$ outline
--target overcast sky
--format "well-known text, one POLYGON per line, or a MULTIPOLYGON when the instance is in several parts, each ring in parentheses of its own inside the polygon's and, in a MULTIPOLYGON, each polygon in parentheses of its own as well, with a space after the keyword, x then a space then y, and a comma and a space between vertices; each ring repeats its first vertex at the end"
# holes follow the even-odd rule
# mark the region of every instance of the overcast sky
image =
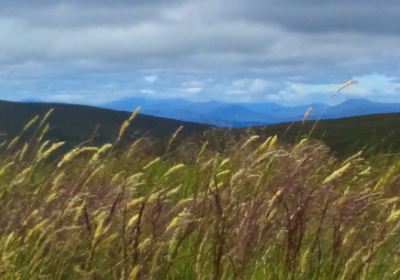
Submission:
POLYGON ((306 0, 130 0, 40 0, 0 1, 0 99, 17 100, 34 99, 48 101, 101 104, 128 97, 181 98, 192 100, 214 100, 244 102, 275 102, 289 105, 316 102, 338 102, 344 99, 361 97, 384 102, 400 102, 400 0, 336 0, 328 1, 306 0), (358 81, 336 98, 331 98, 332 93, 350 78, 358 81))

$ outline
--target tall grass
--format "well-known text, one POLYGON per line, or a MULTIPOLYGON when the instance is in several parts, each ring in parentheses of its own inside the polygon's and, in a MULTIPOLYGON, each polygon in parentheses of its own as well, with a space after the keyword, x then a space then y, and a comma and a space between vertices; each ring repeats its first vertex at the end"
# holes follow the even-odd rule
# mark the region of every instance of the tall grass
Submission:
POLYGON ((46 123, 48 115, 43 118, 35 117, 24 129, 18 137, 2 143, 0 149, 0 279, 377 279, 400 279, 400 223, 399 184, 400 158, 378 156, 373 160, 363 158, 363 153, 359 152, 344 160, 337 160, 323 143, 304 138, 292 146, 282 145, 274 135, 265 139, 256 135, 228 145, 218 152, 207 147, 207 142, 183 147, 175 143, 178 133, 174 133, 163 154, 153 154, 151 144, 140 138, 130 145, 123 141, 126 130, 136 113, 122 125, 117 142, 99 147, 80 147, 61 153, 64 143, 49 143, 44 136, 49 127, 46 123))

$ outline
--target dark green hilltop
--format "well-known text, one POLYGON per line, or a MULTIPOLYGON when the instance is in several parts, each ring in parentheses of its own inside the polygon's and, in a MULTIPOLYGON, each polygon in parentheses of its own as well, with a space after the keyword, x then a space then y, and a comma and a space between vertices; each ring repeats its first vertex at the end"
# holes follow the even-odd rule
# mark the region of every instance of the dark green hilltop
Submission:
MULTIPOLYGON (((127 134, 131 137, 146 136, 162 139, 168 139, 179 127, 183 126, 182 135, 194 138, 202 137, 205 131, 212 130, 216 131, 215 137, 220 137, 222 132, 238 136, 244 132, 258 134, 264 136, 276 134, 283 141, 291 143, 311 133, 312 138, 322 140, 335 152, 339 154, 346 154, 362 148, 372 151, 378 149, 379 151, 392 152, 400 151, 400 113, 392 113, 390 114, 380 114, 329 120, 298 122, 277 124, 273 125, 238 129, 217 128, 207 125, 139 114, 129 129, 127 134)), ((20 103, 4 101, 0 101, 0 139, 17 135, 28 121, 36 115, 43 115, 54 107, 54 111, 49 120, 50 126, 48 138, 55 141, 65 141, 71 146, 76 145, 91 139, 96 144, 112 142, 116 139, 120 125, 130 116, 129 112, 111 110, 82 105, 39 103, 20 103)))
MULTIPOLYGON (((112 142, 117 138, 119 129, 121 125, 131 114, 130 112, 117 111, 88 106, 67 104, 47 103, 25 103, 0 101, 0 137, 12 137, 18 135, 26 123, 31 119, 37 115, 45 115, 49 110, 54 109, 49 119, 50 129, 46 136, 51 140, 56 141, 65 141, 71 146, 79 144, 92 138, 92 144, 102 144, 112 142)), ((189 136, 200 134, 212 126, 188 122, 139 114, 129 128, 126 134, 132 137, 146 136, 161 139, 167 139, 181 126, 183 126, 182 135, 189 136)))
POLYGON ((299 138, 310 135, 311 137, 322 141, 331 148, 333 152, 342 155, 348 155, 362 149, 366 153, 370 153, 374 154, 377 152, 391 153, 400 152, 400 113, 392 113, 388 114, 377 114, 337 119, 321 120, 317 122, 313 121, 287 123, 255 128, 255 132, 262 135, 276 134, 281 139, 294 144, 299 138))

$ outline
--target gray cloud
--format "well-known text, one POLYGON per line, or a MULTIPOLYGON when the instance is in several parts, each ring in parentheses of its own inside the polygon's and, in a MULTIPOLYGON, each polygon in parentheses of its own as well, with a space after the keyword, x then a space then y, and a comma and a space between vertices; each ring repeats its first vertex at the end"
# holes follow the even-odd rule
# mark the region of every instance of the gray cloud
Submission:
POLYGON ((230 9, 222 9, 225 15, 231 18, 235 18, 239 17, 251 21, 255 21, 269 23, 274 23, 283 26, 287 29, 304 32, 361 32, 369 34, 378 34, 391 33, 398 34, 400 21, 398 14, 400 7, 400 3, 395 0, 382 1, 376 0, 356 0, 352 1, 344 0, 326 1, 304 0, 293 1, 287 0, 271 0, 267 1, 251 0, 247 1, 233 0, 230 9))
MULTIPOLYGON (((90 76, 100 76, 99 81, 118 81, 118 76, 135 75, 154 75, 162 71, 172 83, 164 85, 176 88, 187 80, 196 80, 209 77, 231 84, 234 80, 253 79, 273 80, 277 82, 338 83, 345 79, 374 72, 392 76, 400 75, 398 64, 400 57, 400 28, 400 2, 394 0, 380 1, 376 0, 334 1, 299 0, 210 0, 136 1, 120 0, 112 1, 88 0, 38 1, 17 0, 0 2, 0 79, 17 84, 25 92, 38 90, 43 81, 60 82, 72 79, 78 80, 76 87, 86 84, 87 89, 80 91, 82 95, 87 94, 94 82, 90 76)), ((15 86, 9 85, 6 90, 18 92, 15 86)), ((124 87, 117 87, 122 92, 124 87)))

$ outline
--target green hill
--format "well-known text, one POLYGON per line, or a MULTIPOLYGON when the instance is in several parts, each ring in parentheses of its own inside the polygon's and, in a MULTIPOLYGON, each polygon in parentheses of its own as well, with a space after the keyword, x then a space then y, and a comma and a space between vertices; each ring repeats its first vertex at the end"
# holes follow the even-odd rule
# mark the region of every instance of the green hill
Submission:
POLYGON ((392 113, 390 114, 379 114, 328 120, 322 120, 316 123, 312 121, 279 124, 263 127, 258 127, 254 128, 255 132, 263 135, 274 134, 288 142, 293 143, 301 137, 311 134, 312 138, 322 140, 335 152, 341 154, 347 154, 359 149, 364 148, 368 151, 379 150, 396 152, 400 151, 400 113, 392 113))
MULTIPOLYGON (((129 112, 116 111, 88 106, 63 104, 35 103, 20 103, 0 101, 0 137, 11 137, 17 135, 28 121, 36 115, 43 115, 54 107, 54 111, 49 119, 50 129, 48 136, 51 140, 57 140, 66 141, 71 145, 75 145, 80 143, 89 139, 94 135, 94 144, 112 142, 116 139, 120 125, 130 116, 129 112)), ((187 136, 202 132, 210 128, 211 126, 188 122, 150 116, 139 114, 126 134, 133 136, 149 136, 157 138, 167 138, 172 134, 181 126, 183 126, 182 134, 187 136)))

